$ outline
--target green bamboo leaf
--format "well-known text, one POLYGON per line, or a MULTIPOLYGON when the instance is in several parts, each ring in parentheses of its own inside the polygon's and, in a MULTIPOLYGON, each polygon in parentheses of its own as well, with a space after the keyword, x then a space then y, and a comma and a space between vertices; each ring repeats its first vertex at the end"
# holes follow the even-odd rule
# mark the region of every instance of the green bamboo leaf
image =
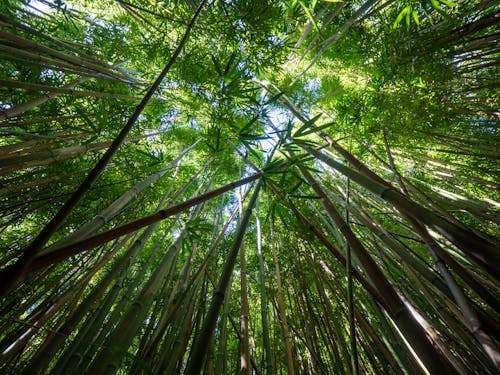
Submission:
POLYGON ((412 16, 414 20, 418 27, 420 24, 419 17, 417 11, 415 10, 412 11, 412 16))
MULTIPOLYGON (((272 200, 270 204, 264 221, 265 223, 269 223, 269 220, 274 220, 276 216, 276 211, 277 201, 273 200, 272 200)), ((268 187, 267 186, 267 183, 266 185, 264 180, 264 186, 268 187)))
POLYGON ((284 93, 282 92, 279 93, 273 96, 267 101, 263 104, 266 105, 264 106, 272 104, 278 100, 283 94, 284 96, 284 93))
POLYGON ((295 144, 299 145, 303 145, 311 147, 315 147, 314 148, 319 146, 317 143, 310 140, 297 138, 294 138, 293 140, 295 144))
POLYGON ((236 57, 236 52, 233 52, 230 57, 227 63, 226 64, 223 75, 226 76, 230 71, 233 66, 233 63, 236 57))
POLYGON ((257 152, 252 146, 252 143, 249 142, 245 140, 242 141, 242 142, 245 146, 246 150, 256 158, 257 160, 262 161, 262 154, 257 152))
POLYGON ((292 160, 293 158, 288 155, 291 153, 296 153, 301 151, 301 149, 296 145, 292 143, 289 143, 285 145, 282 145, 278 151, 285 156, 288 160, 292 160))
MULTIPOLYGON (((92 144, 98 137, 98 135, 95 135, 91 137, 83 142, 82 144, 86 145, 88 144, 92 144)), ((138 150, 139 152, 142 150, 138 150)))
MULTIPOLYGON (((400 24, 402 20, 409 11, 410 13, 411 7, 412 6, 406 6, 406 7, 402 9, 402 10, 398 15, 393 25, 393 28, 395 28, 400 24)), ((434 1, 436 0, 432 0, 430 1, 434 1)))
POLYGON ((436 10, 441 11, 441 8, 438 0, 430 0, 431 6, 436 9, 436 10))
POLYGON ((153 154, 154 153, 147 152, 140 149, 137 149, 136 152, 154 160, 154 161, 159 162, 163 159, 163 156, 161 152, 158 156, 153 154), (159 155, 161 155, 162 155, 161 157, 159 155))
POLYGON ((300 181, 292 187, 289 191, 289 195, 290 194, 296 191, 303 183, 303 181, 300 181))
POLYGON ((449 7, 453 7, 457 6, 457 3, 451 1, 445 0, 438 0, 442 3, 449 7))
POLYGON ((446 7, 446 5, 444 2, 436 0, 430 0, 431 6, 441 15, 445 18, 450 20, 452 19, 448 13, 444 11, 440 4, 441 3, 445 4, 446 7))
POLYGON ((222 77, 222 70, 220 64, 217 59, 216 59, 214 55, 210 55, 215 68, 217 72, 219 77, 222 77))
POLYGON ((329 122, 331 123, 324 124, 320 126, 314 126, 314 128, 301 132, 299 136, 304 136, 310 134, 315 133, 319 131, 324 129, 329 128, 335 123, 333 122, 329 122))
POLYGON ((289 224, 290 220, 286 218, 289 218, 289 215, 287 211, 285 206, 280 205, 278 209, 277 207, 276 214, 285 226, 286 226, 289 224))
POLYGON ((240 133, 240 135, 241 139, 249 141, 253 141, 253 142, 261 140, 265 140, 270 139, 270 137, 266 135, 257 134, 247 133, 240 133))
POLYGON ((314 174, 320 174, 323 172, 321 171, 313 166, 314 165, 308 164, 306 165, 302 165, 303 167, 314 174))
POLYGON ((321 114, 319 114, 307 121, 295 132, 294 137, 299 137, 315 123, 321 116, 321 114))
POLYGON ((307 17, 311 22, 315 30, 319 33, 320 31, 314 18, 309 8, 305 5, 303 1, 299 0, 299 2, 307 17))
POLYGON ((259 118, 258 114, 257 116, 255 116, 246 124, 243 127, 240 131, 240 135, 242 133, 247 133, 251 127, 259 118))
POLYGON ((283 173, 285 170, 277 167, 283 164, 285 160, 283 158, 277 157, 271 161, 266 164, 262 170, 264 174, 276 174, 283 173))

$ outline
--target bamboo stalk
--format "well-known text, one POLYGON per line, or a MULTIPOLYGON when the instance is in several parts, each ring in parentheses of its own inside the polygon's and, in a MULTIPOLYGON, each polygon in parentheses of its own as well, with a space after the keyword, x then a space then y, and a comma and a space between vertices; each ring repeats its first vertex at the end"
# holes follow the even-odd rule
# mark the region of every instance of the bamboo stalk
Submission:
MULTIPOLYGON (((7 120, 11 118, 15 117, 25 112, 41 105, 49 100, 59 96, 59 93, 55 92, 51 92, 22 104, 16 105, 8 109, 2 110, 0 112, 0 120, 7 120)), ((71 89, 76 86, 90 79, 89 77, 81 77, 70 82, 62 86, 63 89, 71 89)))
POLYGON ((123 128, 108 149, 75 192, 71 196, 47 225, 42 230, 19 259, 14 267, 8 270, 4 269, 0 271, 0 297, 4 296, 16 285, 20 283, 24 280, 26 270, 35 257, 37 253, 48 241, 88 190, 89 190, 104 170, 107 165, 125 139, 139 117, 144 108, 158 88, 163 79, 170 70, 184 46, 187 42, 191 31, 202 8, 207 0, 202 0, 198 8, 194 14, 181 40, 164 68, 147 92, 123 128))
MULTIPOLYGON (((243 375, 248 375, 250 370, 250 363, 249 332, 249 307, 247 289, 247 272, 245 254, 245 245, 243 240, 240 245, 239 253, 240 265, 240 295, 241 305, 240 328, 240 373, 243 375)), ((240 189, 238 196, 239 215, 243 219, 243 201, 240 189)))
POLYGON ((212 299, 211 305, 199 334, 195 339, 189 361, 186 366, 185 374, 192 375, 200 374, 207 351, 207 344, 214 332, 217 318, 219 314, 233 269, 252 211, 259 194, 261 184, 257 184, 243 217, 238 226, 235 237, 227 258, 225 262, 223 271, 212 299))
POLYGON ((141 98, 128 95, 112 93, 108 92, 104 92, 85 90, 76 90, 71 87, 57 87, 41 84, 36 83, 26 82, 11 80, 4 80, 0 79, 0 86, 23 89, 33 91, 49 92, 70 95, 80 97, 88 97, 103 98, 125 100, 133 101, 137 101, 141 100, 141 98))
POLYGON ((258 179, 262 175, 256 174, 201 195, 174 206, 163 209, 153 214, 131 222, 105 232, 71 244, 60 248, 49 254, 36 256, 29 268, 29 272, 45 267, 50 264, 56 263, 73 255, 96 247, 128 233, 134 232, 144 227, 172 216, 211 199, 221 194, 258 179))
MULTIPOLYGON (((44 46, 23 37, 0 30, 0 37, 8 41, 17 47, 18 46, 25 50, 39 51, 39 52, 47 54, 63 61, 65 61, 73 65, 97 72, 115 78, 122 81, 124 77, 111 70, 113 66, 105 66, 77 57, 60 52, 49 47, 44 46)), ((1 43, 5 45, 5 42, 1 43)))
POLYGON ((179 162, 191 150, 199 143, 199 140, 192 145, 183 150, 176 158, 168 163, 164 168, 143 180, 118 198, 94 218, 63 239, 44 249, 39 252, 39 256, 50 254, 50 253, 63 246, 67 246, 72 243, 81 241, 97 231, 100 228, 114 218, 132 199, 136 197, 145 189, 154 183, 164 175, 169 170, 179 162))
POLYGON ((142 289, 140 294, 117 326, 109 336, 107 343, 89 366, 88 373, 106 375, 115 373, 118 369, 123 358, 125 352, 128 348, 147 313, 155 294, 161 285, 164 274, 179 250, 186 233, 184 228, 169 248, 161 262, 142 289), (115 350, 120 347, 122 350, 115 350))
POLYGON ((4 15, 0 15, 0 22, 4 25, 10 26, 14 31, 19 29, 25 32, 40 38, 44 39, 53 44, 75 53, 79 55, 81 58, 98 65, 101 65, 105 68, 112 69, 114 68, 94 58, 93 56, 83 53, 81 49, 74 48, 73 46, 58 39, 53 38, 48 35, 41 32, 23 23, 15 21, 8 17, 4 15))
POLYGON ((451 372, 451 367, 436 350, 427 339, 421 328, 415 320, 383 274, 364 247, 351 230, 349 226, 342 218, 319 185, 308 171, 301 167, 301 172, 315 192, 321 197, 321 203, 330 217, 332 218, 339 229, 343 234, 352 249, 356 254, 357 258, 364 270, 380 292, 385 300, 391 314, 398 323, 398 325, 428 370, 432 372, 439 371, 446 373, 451 372))
POLYGON ((500 255, 496 250, 495 240, 488 241, 472 232, 459 227, 434 213, 413 202, 393 188, 389 187, 360 174, 328 157, 324 154, 314 150, 306 146, 300 145, 307 151, 329 166, 350 177, 353 181, 367 189, 384 200, 392 204, 402 213, 406 216, 411 217, 431 227, 448 239, 456 246, 470 256, 493 276, 497 278, 500 273, 500 255))

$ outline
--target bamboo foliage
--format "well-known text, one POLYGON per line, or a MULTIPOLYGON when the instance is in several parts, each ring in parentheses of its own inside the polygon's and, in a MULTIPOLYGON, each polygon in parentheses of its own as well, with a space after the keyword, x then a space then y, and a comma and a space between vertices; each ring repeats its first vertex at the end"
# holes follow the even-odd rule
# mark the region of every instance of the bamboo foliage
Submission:
POLYGON ((142 181, 117 199, 102 212, 89 222, 84 225, 63 240, 61 240, 49 247, 39 254, 45 254, 56 248, 68 245, 69 243, 84 239, 108 222, 115 216, 128 204, 131 199, 140 194, 142 190, 148 187, 161 177, 177 163, 181 161, 184 155, 195 146, 199 142, 195 142, 193 145, 185 149, 178 157, 167 164, 164 168, 142 181))
POLYGON ((334 374, 497 374, 499 369, 500 317, 498 234, 499 225, 497 58, 496 3, 489 1, 429 1, 357 0, 349 2, 193 1, 185 2, 10 0, 0 6, 0 353, 0 373, 13 374, 334 374))
POLYGON ((193 17, 181 41, 176 50, 160 74, 136 108, 134 112, 108 149, 77 190, 70 198, 65 205, 47 225, 24 253, 23 257, 16 263, 16 272, 11 273, 9 277, 3 276, 2 290, 7 291, 17 282, 18 275, 23 273, 25 268, 31 263, 36 252, 40 250, 50 238, 54 231, 60 226, 62 222, 85 193, 97 179, 124 140, 138 118, 143 109, 151 98, 165 76, 168 72, 187 41, 191 30, 204 3, 203 1, 193 17))

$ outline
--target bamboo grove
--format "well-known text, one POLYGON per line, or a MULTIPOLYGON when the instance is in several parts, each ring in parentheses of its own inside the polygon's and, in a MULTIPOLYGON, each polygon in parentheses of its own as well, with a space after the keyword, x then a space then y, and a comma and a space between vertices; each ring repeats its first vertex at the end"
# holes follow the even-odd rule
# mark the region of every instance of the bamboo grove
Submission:
POLYGON ((500 366, 500 253, 498 236, 500 220, 498 125, 499 5, 493 0, 354 0, 225 0, 169 1, 147 0, 66 1, 52 0, 4 0, 0 7, 0 374, 497 374, 500 366))

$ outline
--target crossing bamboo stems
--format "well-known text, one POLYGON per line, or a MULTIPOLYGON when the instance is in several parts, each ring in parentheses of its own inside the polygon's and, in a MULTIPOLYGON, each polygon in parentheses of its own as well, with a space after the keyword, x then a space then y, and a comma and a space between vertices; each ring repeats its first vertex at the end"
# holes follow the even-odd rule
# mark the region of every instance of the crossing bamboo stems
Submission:
POLYGON ((239 250, 254 206, 259 194, 261 184, 257 184, 248 205, 244 215, 238 226, 235 238, 225 262, 223 272, 218 282, 216 290, 212 299, 211 305, 199 334, 195 339, 190 357, 186 367, 185 373, 191 375, 200 373, 207 351, 207 345, 211 337, 214 333, 217 318, 224 299, 224 295, 227 289, 239 250))
POLYGON ((0 279, 0 297, 4 296, 16 285, 22 283, 26 275, 26 270, 38 252, 48 241, 88 190, 89 190, 104 170, 106 166, 114 155, 136 122, 144 108, 150 100, 162 81, 173 65, 187 41, 198 16, 207 0, 202 0, 191 20, 181 40, 164 68, 152 85, 131 116, 111 145, 82 183, 52 219, 42 230, 25 251, 13 268, 1 270, 0 279))

